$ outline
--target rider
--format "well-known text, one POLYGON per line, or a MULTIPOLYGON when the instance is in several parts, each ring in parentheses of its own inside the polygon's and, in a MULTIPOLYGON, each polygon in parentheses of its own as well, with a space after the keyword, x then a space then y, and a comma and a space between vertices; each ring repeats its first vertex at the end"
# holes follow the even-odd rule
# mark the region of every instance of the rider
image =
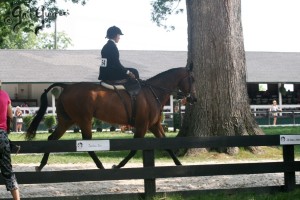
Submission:
POLYGON ((119 51, 116 45, 119 41, 120 37, 120 35, 124 35, 123 34, 119 27, 113 26, 109 28, 108 28, 106 36, 109 40, 108 41, 103 47, 101 51, 102 61, 101 60, 100 73, 98 79, 103 81, 110 80, 118 80, 130 78, 133 79, 139 79, 139 74, 137 70, 133 68, 127 68, 123 66, 120 62, 119 57, 119 51))

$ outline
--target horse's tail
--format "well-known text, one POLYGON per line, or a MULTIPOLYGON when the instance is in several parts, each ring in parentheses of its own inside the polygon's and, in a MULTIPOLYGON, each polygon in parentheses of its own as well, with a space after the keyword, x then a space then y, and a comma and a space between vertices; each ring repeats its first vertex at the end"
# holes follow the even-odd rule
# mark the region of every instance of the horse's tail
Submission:
POLYGON ((41 96, 40 101, 41 99, 41 103, 40 107, 27 130, 25 138, 27 139, 25 140, 31 140, 36 137, 36 133, 38 126, 43 118, 47 109, 48 105, 47 93, 54 87, 58 87, 57 86, 64 88, 68 84, 60 83, 55 83, 51 85, 46 89, 45 90, 41 96))

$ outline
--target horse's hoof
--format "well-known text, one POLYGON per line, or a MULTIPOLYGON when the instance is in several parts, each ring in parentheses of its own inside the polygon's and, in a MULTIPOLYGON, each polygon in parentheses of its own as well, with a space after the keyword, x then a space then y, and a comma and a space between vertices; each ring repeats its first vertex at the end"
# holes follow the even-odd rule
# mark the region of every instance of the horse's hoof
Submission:
POLYGON ((37 172, 41 172, 41 168, 37 166, 36 168, 35 166, 35 171, 37 172))
POLYGON ((120 168, 116 166, 118 165, 114 165, 113 164, 112 169, 117 169, 120 168))
POLYGON ((181 162, 176 162, 175 164, 178 166, 182 166, 181 162))

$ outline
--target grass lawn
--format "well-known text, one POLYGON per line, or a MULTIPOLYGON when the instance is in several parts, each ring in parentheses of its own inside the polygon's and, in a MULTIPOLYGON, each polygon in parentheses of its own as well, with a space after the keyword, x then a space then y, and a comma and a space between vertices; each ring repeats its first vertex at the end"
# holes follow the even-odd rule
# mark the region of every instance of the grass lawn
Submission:
POLYGON ((224 193, 218 192, 210 193, 202 195, 196 195, 185 197, 178 195, 157 196, 153 199, 155 200, 300 200, 300 189, 296 189, 296 190, 286 193, 288 192, 274 193, 270 194, 266 193, 254 193, 249 192, 231 193, 232 192, 224 193))

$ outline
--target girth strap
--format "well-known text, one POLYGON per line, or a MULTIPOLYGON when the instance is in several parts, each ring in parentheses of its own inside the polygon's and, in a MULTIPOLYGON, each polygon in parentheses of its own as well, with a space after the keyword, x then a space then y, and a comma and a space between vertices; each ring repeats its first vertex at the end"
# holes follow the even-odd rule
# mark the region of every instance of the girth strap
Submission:
POLYGON ((137 95, 134 95, 130 94, 132 109, 132 115, 129 122, 130 125, 133 126, 135 125, 136 113, 136 106, 137 108, 136 104, 137 98, 136 99, 137 95))
POLYGON ((117 88, 113 85, 115 91, 121 100, 125 108, 126 114, 127 112, 128 123, 129 125, 134 126, 135 122, 136 112, 136 95, 132 95, 129 93, 128 93, 130 97, 131 101, 132 111, 132 115, 130 116, 128 108, 126 105, 124 98, 123 99, 117 88))

